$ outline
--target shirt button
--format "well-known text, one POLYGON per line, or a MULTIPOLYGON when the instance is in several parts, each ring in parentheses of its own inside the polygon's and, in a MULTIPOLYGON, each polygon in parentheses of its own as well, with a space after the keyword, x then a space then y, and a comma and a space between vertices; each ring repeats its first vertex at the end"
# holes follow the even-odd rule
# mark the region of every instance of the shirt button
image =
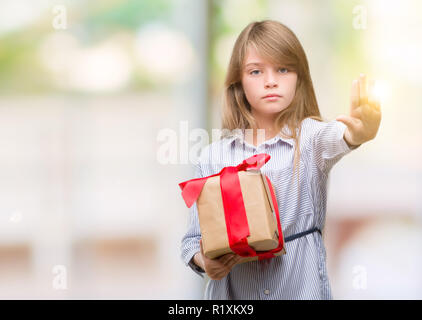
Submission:
POLYGON ((266 295, 269 295, 270 291, 267 289, 265 289, 264 292, 266 295))

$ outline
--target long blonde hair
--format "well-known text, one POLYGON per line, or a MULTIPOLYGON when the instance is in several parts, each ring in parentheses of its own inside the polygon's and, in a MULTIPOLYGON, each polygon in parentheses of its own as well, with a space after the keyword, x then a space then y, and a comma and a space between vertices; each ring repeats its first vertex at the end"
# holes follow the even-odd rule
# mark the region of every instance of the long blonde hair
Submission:
MULTIPOLYGON (((247 100, 241 82, 244 62, 249 46, 255 48, 259 55, 271 63, 285 66, 290 70, 297 73, 296 92, 291 104, 277 115, 275 122, 276 130, 285 138, 290 138, 294 139, 296 146, 293 171, 299 168, 300 154, 300 142, 301 122, 306 118, 312 118, 319 121, 324 121, 321 117, 313 87, 306 55, 299 41, 293 32, 286 26, 278 21, 268 20, 252 22, 245 27, 238 37, 234 45, 224 85, 224 96, 222 118, 222 131, 224 132, 241 129, 257 128, 256 122, 251 113, 251 106, 247 100), (287 135, 282 129, 286 124, 289 128, 291 135, 287 135), (299 127, 299 134, 295 131, 299 127)), ((299 169, 297 172, 299 182, 299 169)))

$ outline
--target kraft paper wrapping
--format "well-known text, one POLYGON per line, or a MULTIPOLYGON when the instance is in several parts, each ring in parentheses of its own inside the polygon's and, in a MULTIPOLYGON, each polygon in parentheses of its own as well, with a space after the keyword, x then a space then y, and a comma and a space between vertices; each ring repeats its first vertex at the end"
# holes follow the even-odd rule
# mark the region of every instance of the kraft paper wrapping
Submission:
MULTIPOLYGON (((278 246, 278 232, 276 218, 273 205, 271 201, 271 195, 265 177, 259 170, 238 171, 239 179, 249 227, 250 235, 247 239, 249 245, 256 251, 266 251, 274 249, 278 246)), ((228 253, 233 253, 229 245, 220 185, 220 176, 215 176, 207 180, 197 200, 197 206, 204 253, 208 258, 213 259, 228 253)), ((258 256, 242 258, 239 263, 258 260, 258 256)), ((274 255, 278 256, 286 253, 284 248, 274 255)))

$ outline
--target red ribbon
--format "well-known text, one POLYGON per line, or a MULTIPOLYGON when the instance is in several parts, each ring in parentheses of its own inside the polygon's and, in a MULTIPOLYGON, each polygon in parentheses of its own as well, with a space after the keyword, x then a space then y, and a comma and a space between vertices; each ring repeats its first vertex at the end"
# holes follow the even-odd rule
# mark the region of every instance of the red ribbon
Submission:
POLYGON ((259 260, 267 259, 274 257, 274 253, 281 251, 284 246, 277 202, 271 182, 266 176, 271 195, 272 200, 276 214, 279 239, 278 247, 269 251, 261 252, 257 252, 251 247, 248 244, 247 238, 250 234, 245 208, 238 175, 238 171, 245 171, 248 169, 259 169, 270 159, 270 155, 263 153, 258 154, 246 159, 240 164, 236 166, 231 166, 223 168, 219 173, 206 177, 194 179, 180 183, 179 185, 182 190, 182 196, 187 206, 190 208, 199 196, 207 179, 216 176, 220 175, 220 184, 223 203, 228 237, 231 250, 242 257, 251 257, 258 256, 259 260))

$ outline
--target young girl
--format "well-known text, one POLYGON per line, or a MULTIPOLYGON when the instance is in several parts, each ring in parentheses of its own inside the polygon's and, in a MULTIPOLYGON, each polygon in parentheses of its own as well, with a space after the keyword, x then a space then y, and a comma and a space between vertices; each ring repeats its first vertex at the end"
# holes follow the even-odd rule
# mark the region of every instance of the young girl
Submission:
POLYGON ((285 242, 286 254, 270 259, 237 264, 241 256, 231 253, 215 259, 208 259, 203 253, 196 204, 190 208, 190 224, 181 244, 182 260, 202 277, 204 272, 210 277, 205 290, 205 299, 333 299, 327 274, 325 249, 321 232, 325 223, 328 175, 333 165, 349 152, 375 137, 381 120, 380 103, 373 96, 373 81, 368 85, 364 74, 352 83, 350 112, 349 116, 342 115, 329 122, 322 121, 316 99, 305 53, 298 39, 288 27, 276 21, 267 20, 251 23, 242 31, 234 45, 225 84, 225 102, 222 123, 225 130, 222 139, 203 148, 196 167, 195 178, 204 177, 217 173, 225 166, 235 166, 254 154, 267 153, 272 157, 260 170, 271 180, 275 190, 285 242), (265 129, 265 141, 259 141, 258 129, 265 129), (246 131, 253 133, 247 136, 246 131))

